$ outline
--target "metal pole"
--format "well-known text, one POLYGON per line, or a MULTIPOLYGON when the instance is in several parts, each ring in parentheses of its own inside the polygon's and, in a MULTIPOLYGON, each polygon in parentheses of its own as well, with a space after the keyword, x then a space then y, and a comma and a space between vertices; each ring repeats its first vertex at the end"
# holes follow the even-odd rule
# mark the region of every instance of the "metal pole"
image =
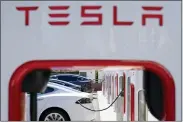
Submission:
POLYGON ((33 121, 37 121, 37 93, 30 93, 30 120, 33 121))

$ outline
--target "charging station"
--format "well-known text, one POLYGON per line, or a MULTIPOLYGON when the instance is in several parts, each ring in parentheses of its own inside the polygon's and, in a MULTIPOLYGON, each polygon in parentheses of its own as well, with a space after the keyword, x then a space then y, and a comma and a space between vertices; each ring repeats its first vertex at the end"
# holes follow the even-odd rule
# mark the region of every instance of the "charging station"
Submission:
MULTIPOLYGON (((174 84, 169 81, 173 81, 172 77, 161 67, 155 63, 153 62, 144 62, 142 63, 141 61, 137 62, 132 61, 128 61, 100 60, 53 60, 43 61, 39 60, 41 61, 31 61, 24 64, 17 69, 12 76, 10 81, 9 88, 9 121, 19 121, 24 119, 23 115, 24 105, 22 105, 25 98, 24 94, 21 90, 22 82, 23 78, 30 72, 35 69, 49 69, 52 67, 56 67, 65 66, 69 67, 76 66, 111 66, 115 65, 124 66, 142 66, 148 69, 158 73, 159 76, 163 79, 164 79, 162 83, 164 84, 165 96, 164 95, 165 104, 164 102, 166 116, 165 120, 174 119, 175 115, 175 111, 174 113, 175 107, 175 99, 169 99, 175 97, 175 89, 174 84), (167 104, 166 100, 169 101, 167 104), (172 94, 167 94, 167 93, 171 93, 172 94), (27 69, 26 71, 25 73, 25 69, 27 69)), ((124 114, 126 111, 124 106, 124 108, 124 114)))
MULTIPOLYGON (((150 103, 148 103, 147 99, 144 99, 138 98, 139 94, 137 94, 139 91, 144 89, 144 81, 145 82, 150 82, 150 80, 144 79, 145 74, 142 73, 150 70, 151 72, 151 69, 143 67, 143 68, 138 67, 140 68, 138 68, 125 69, 121 68, 117 69, 113 68, 104 70, 105 74, 110 76, 109 86, 107 86, 108 89, 104 92, 108 92, 107 96, 108 104, 113 104, 113 108, 116 113, 117 122, 118 121, 136 121, 140 120, 144 121, 148 121, 148 118, 147 116, 149 116, 151 110, 148 110, 146 104, 150 104, 150 103), (113 103, 113 102, 121 91, 122 91, 122 96, 118 98, 114 104, 113 103), (119 75, 119 78, 118 75, 119 73, 123 75, 119 75), (139 102, 143 102, 141 103, 139 105, 139 102)), ((146 93, 142 92, 141 94, 143 95, 140 95, 146 97, 146 93)), ((162 80, 157 80, 155 81, 162 82, 163 79, 161 78, 162 80)), ((155 87, 152 87, 155 89, 159 86, 155 87)), ((166 104, 165 103, 165 100, 164 102, 162 105, 166 104)), ((157 114, 156 111, 155 113, 151 113, 153 114, 157 114)), ((106 81, 108 83, 107 79, 104 83, 104 85, 106 81)), ((151 120, 151 118, 149 118, 150 122, 151 120)), ((145 89, 146 90, 147 90, 147 86, 145 89)), ((156 76, 152 76, 152 77, 156 77, 156 76)), ((173 119, 173 117, 171 114, 170 117, 171 115, 173 119)), ((151 100, 153 99, 151 98, 150 98, 151 100)), ((151 102, 152 105, 153 102, 151 102)), ((160 76, 159 76, 158 77, 162 77, 160 76)))
MULTIPOLYGON (((40 1, 38 5, 36 1, 30 1, 28 4, 27 1, 1 1, 1 18, 2 24, 1 67, 1 121, 21 121, 25 120, 24 116, 25 106, 25 93, 30 92, 32 96, 33 111, 36 109, 36 97, 35 93, 42 91, 47 83, 39 84, 43 81, 37 80, 30 84, 35 87, 40 86, 37 90, 31 90, 24 86, 27 84, 26 75, 36 70, 49 70, 53 67, 98 66, 143 67, 142 72, 138 70, 136 80, 130 82, 134 82, 135 98, 134 108, 132 102, 133 100, 133 87, 128 84, 127 80, 129 76, 126 72, 118 74, 120 81, 121 75, 124 80, 122 87, 125 86, 123 94, 121 98, 123 110, 122 115, 124 120, 127 113, 133 116, 128 117, 129 120, 144 120, 149 119, 143 115, 146 107, 158 120, 171 121, 181 121, 181 89, 182 85, 181 72, 181 51, 182 47, 181 30, 181 1, 172 1, 168 2, 164 1, 111 1, 107 2, 103 1, 97 1, 93 4, 88 1, 78 1, 78 5, 71 1, 49 1, 51 2, 40 1), (59 18, 66 18, 58 23, 54 17, 58 17, 57 10, 64 10, 70 16, 61 16, 65 13, 59 13, 59 18), (128 99, 131 103, 131 108, 126 108, 128 99), (143 103, 137 102, 140 100, 145 101, 147 106, 143 103), (128 12, 127 17, 123 12, 128 12), (154 102, 158 96, 158 102, 154 102), (71 21, 68 17, 74 18, 71 21), (127 23, 123 20, 127 18, 127 23), (127 84, 129 85, 130 89, 127 88, 127 84), (152 32, 154 37, 158 38, 152 38, 152 32), (67 6, 63 5, 67 2, 67 6), (112 19, 114 22, 108 21, 112 19), (50 17, 54 20, 49 20, 50 17), (97 14, 100 16, 95 16, 97 14)), ((106 71, 108 78, 107 87, 105 92, 108 99, 112 97, 113 93, 117 89, 115 84, 111 85, 115 78, 112 80, 113 74, 116 70, 112 72, 106 71)), ((32 119, 36 119, 36 113, 31 111, 32 119)))

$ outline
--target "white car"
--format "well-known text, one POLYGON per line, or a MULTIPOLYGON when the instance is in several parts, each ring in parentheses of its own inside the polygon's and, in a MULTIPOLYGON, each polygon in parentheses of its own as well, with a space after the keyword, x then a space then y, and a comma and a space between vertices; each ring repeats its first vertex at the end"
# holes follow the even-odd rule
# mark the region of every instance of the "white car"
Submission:
MULTIPOLYGON (((84 108, 79 104, 77 103, 79 102, 84 106, 90 109, 94 109, 92 101, 93 99, 92 94, 79 91, 68 87, 53 83, 48 83, 47 87, 44 93, 40 94, 39 93, 37 99, 38 104, 37 111, 37 120, 42 121, 94 121, 95 119, 95 112, 88 110, 84 108)), ((29 95, 27 95, 26 100, 26 118, 29 122, 30 119, 29 111, 29 95)))

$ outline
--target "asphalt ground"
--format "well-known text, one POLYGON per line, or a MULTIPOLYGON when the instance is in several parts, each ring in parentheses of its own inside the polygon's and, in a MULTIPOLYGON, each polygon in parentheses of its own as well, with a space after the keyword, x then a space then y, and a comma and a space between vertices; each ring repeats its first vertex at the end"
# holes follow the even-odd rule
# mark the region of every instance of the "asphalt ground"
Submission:
MULTIPOLYGON (((93 96, 94 97, 98 99, 94 99, 93 102, 94 108, 95 110, 99 110, 99 106, 98 97, 97 93, 94 93, 93 96)), ((95 112, 95 117, 96 121, 100 121, 100 112, 95 112)))

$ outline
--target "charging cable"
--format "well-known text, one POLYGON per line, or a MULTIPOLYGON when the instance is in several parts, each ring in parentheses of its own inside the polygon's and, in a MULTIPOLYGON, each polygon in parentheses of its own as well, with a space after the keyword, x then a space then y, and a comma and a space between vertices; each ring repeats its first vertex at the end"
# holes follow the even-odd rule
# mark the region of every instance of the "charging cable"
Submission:
POLYGON ((98 112, 106 110, 112 106, 116 101, 119 97, 124 95, 124 92, 122 90, 120 93, 111 104, 107 107, 103 109, 99 110, 93 110, 84 106, 80 103, 79 104, 84 108, 91 111, 98 112))

